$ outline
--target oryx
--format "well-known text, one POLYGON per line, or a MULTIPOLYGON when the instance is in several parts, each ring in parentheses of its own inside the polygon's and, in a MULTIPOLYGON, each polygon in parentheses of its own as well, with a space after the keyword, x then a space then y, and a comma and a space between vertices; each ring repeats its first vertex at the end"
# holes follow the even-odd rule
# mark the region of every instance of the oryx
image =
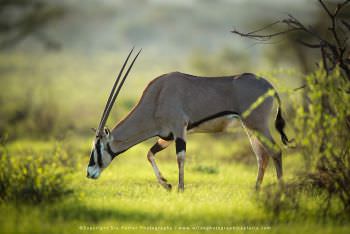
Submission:
POLYGON ((268 81, 253 74, 247 73, 239 75, 220 77, 200 77, 178 72, 174 72, 162 75, 150 82, 144 91, 141 98, 133 110, 110 131, 104 127, 110 111, 121 88, 131 68, 140 52, 137 54, 117 88, 123 70, 133 50, 131 50, 114 84, 97 130, 89 163, 87 169, 87 177, 97 179, 103 170, 107 167, 116 156, 133 146, 150 138, 158 136, 158 141, 150 149, 147 155, 148 160, 151 164, 158 181, 165 188, 170 190, 171 186, 162 175, 155 162, 155 154, 169 146, 171 142, 175 141, 179 173, 178 188, 181 192, 184 188, 184 165, 186 149, 186 134, 194 132, 217 132, 224 131, 229 124, 236 118, 240 119, 243 125, 247 129, 251 144, 258 161, 258 173, 255 187, 258 189, 263 179, 264 173, 270 155, 273 159, 278 179, 282 179, 282 164, 281 151, 275 143, 270 133, 268 123, 273 114, 273 101, 275 97, 278 102, 278 109, 274 127, 279 131, 283 143, 287 145, 288 139, 283 130, 285 122, 282 116, 280 98, 268 81))

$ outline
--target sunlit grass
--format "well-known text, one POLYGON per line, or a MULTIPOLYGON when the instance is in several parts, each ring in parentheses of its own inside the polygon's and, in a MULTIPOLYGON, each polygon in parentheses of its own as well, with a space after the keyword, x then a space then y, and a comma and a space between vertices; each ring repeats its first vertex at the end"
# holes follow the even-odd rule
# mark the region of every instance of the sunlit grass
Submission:
MULTIPOLYGON (((131 149, 117 158, 113 162, 102 174, 99 180, 90 180, 85 177, 85 167, 88 161, 88 153, 89 141, 76 139, 71 142, 80 143, 78 148, 63 142, 39 142, 21 141, 12 143, 8 147, 9 152, 26 152, 30 148, 32 153, 40 153, 61 146, 65 152, 72 152, 67 159, 73 157, 79 160, 68 184, 75 192, 51 203, 44 202, 33 205, 29 203, 21 203, 1 202, 1 213, 0 226, 2 230, 13 232, 78 233, 87 232, 79 229, 82 226, 105 227, 112 227, 169 226, 173 228, 180 227, 214 227, 218 226, 231 227, 256 227, 267 226, 272 228, 261 232, 284 233, 293 233, 293 229, 305 233, 311 233, 315 230, 324 233, 346 233, 346 223, 342 224, 327 220, 321 225, 317 220, 317 205, 322 198, 318 195, 305 194, 304 198, 308 215, 299 217, 291 215, 285 215, 276 219, 262 205, 259 201, 259 194, 254 189, 257 167, 255 163, 244 163, 231 159, 239 151, 235 150, 245 139, 234 142, 228 138, 217 140, 209 136, 191 137, 189 144, 185 170, 185 193, 177 193, 177 168, 175 150, 173 145, 156 156, 159 167, 164 175, 173 186, 173 190, 169 192, 163 189, 156 181, 153 171, 146 158, 147 151, 151 145, 152 140, 131 149), (204 141, 210 150, 206 151, 196 150, 204 141)), ((286 154, 284 160, 286 179, 290 178, 299 166, 300 156, 286 154)), ((271 162, 266 173, 263 187, 273 185, 276 181, 274 168, 271 162)), ((125 233, 136 232, 128 230, 118 230, 125 233)), ((100 229, 88 232, 95 233, 101 233, 100 229)), ((150 232, 145 230, 137 230, 137 233, 150 232)), ((61 168, 67 172, 72 168, 61 168)), ((252 153, 245 157, 254 157, 252 153)), ((173 230, 174 234, 179 231, 173 230)), ((237 230, 234 232, 245 232, 237 230)))
MULTIPOLYGON (((106 53, 95 57, 76 56, 71 54, 44 54, 29 55, 25 59, 22 54, 0 55, 0 69, 3 73, 1 90, 2 103, 1 112, 6 119, 2 126, 11 139, 22 139, 6 143, 7 150, 14 159, 31 158, 29 164, 33 165, 40 164, 38 158, 53 157, 53 161, 45 165, 47 175, 57 172, 57 156, 61 156, 60 171, 69 174, 69 179, 64 182, 73 192, 52 201, 43 201, 33 204, 29 202, 0 200, 0 232, 23 233, 87 233, 79 226, 94 226, 98 227, 117 226, 139 227, 140 225, 149 226, 193 227, 222 226, 245 227, 268 226, 272 228, 261 232, 284 233, 347 233, 350 224, 344 220, 330 219, 319 220, 318 207, 323 198, 320 194, 303 194, 300 198, 304 211, 296 214, 293 210, 284 212, 276 219, 262 202, 261 195, 254 190, 257 171, 256 160, 244 131, 239 127, 231 134, 219 134, 214 137, 206 135, 194 135, 188 137, 187 151, 185 167, 185 190, 183 194, 177 192, 178 172, 174 145, 158 154, 156 159, 162 173, 174 187, 171 192, 165 191, 157 182, 153 171, 146 158, 147 152, 156 139, 150 140, 131 149, 114 160, 97 181, 87 179, 85 168, 88 163, 92 139, 80 138, 90 133, 90 128, 95 127, 109 90, 122 59, 116 55, 106 53), (39 58, 34 62, 30 57, 39 58), (43 140, 32 140, 36 137, 43 140), (47 121, 45 129, 43 121, 47 121)), ((148 81, 161 74, 183 68, 140 60, 126 84, 107 125, 112 127, 115 122, 127 113, 136 102, 148 81)), ((292 180, 305 165, 299 154, 289 149, 284 151, 283 161, 284 177, 286 181, 292 180)), ((271 159, 263 184, 263 189, 276 186, 276 175, 271 159)), ((277 74, 260 73, 272 81, 278 91, 284 92, 296 84, 286 84, 275 78, 277 74)), ((50 176, 36 176, 37 180, 50 182, 50 176)), ((297 74, 280 71, 285 76, 293 76, 297 74)), ((20 172, 13 170, 7 175, 15 175, 20 172)), ((150 232, 138 229, 135 233, 150 232)), ((100 229, 88 233, 101 233, 100 229)), ((130 232, 125 229, 117 232, 130 232)), ((191 73, 190 69, 182 70, 191 73)), ((216 74, 216 67, 212 72, 216 74)))

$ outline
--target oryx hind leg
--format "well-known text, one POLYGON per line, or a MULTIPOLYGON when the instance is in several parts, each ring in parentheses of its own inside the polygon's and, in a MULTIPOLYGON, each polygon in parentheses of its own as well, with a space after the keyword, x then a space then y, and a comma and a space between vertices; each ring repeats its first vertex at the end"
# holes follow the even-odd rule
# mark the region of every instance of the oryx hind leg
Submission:
POLYGON ((275 142, 271 135, 269 128, 269 120, 272 113, 273 99, 268 97, 261 105, 252 111, 248 117, 242 119, 243 125, 249 129, 248 134, 251 140, 252 146, 258 160, 258 167, 259 167, 257 179, 257 189, 260 185, 266 168, 265 163, 267 166, 267 161, 266 159, 268 154, 273 159, 276 170, 278 180, 281 182, 282 176, 282 163, 281 150, 275 142))
POLYGON ((252 148, 255 154, 257 159, 258 169, 258 173, 256 181, 256 190, 259 190, 264 178, 265 171, 267 167, 269 159, 268 154, 265 149, 265 148, 258 139, 255 135, 254 135, 249 136, 249 137, 252 148))
POLYGON ((258 174, 256 184, 256 188, 259 189, 263 179, 264 174, 268 161, 268 156, 272 157, 276 170, 277 178, 279 182, 282 182, 282 174, 283 176, 282 167, 282 154, 280 149, 272 137, 268 128, 267 124, 262 128, 257 128, 251 129, 250 137, 252 146, 257 158, 258 162, 258 174))
POLYGON ((159 139, 151 148, 148 153, 147 156, 148 161, 151 163, 153 169, 157 179, 160 184, 167 190, 171 190, 172 187, 171 184, 167 183, 167 181, 162 175, 155 161, 155 154, 166 148, 170 145, 172 141, 166 141, 162 139, 159 139))

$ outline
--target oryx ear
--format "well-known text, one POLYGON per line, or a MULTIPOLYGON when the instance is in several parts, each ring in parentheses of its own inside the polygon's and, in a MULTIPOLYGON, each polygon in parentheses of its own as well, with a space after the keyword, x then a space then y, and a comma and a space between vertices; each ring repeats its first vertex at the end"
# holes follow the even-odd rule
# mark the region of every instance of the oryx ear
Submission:
POLYGON ((96 128, 92 128, 90 129, 94 132, 96 132, 96 128))

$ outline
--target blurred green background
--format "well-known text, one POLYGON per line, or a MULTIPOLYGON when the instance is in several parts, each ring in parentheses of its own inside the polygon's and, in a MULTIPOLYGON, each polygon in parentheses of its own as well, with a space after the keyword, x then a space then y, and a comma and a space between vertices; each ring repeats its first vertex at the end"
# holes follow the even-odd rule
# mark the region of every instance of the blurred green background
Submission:
MULTIPOLYGON (((306 64, 298 58, 310 56, 305 50, 284 49, 282 55, 280 48, 288 43, 287 39, 269 44, 258 44, 253 41, 245 40, 230 33, 233 28, 254 29, 266 22, 285 16, 287 12, 295 14, 308 23, 316 24, 318 19, 317 5, 301 1, 224 1, 126 1, 45 1, 44 9, 31 11, 44 15, 31 21, 27 20, 23 27, 8 23, 13 28, 2 33, 3 39, 0 45, 3 49, 0 56, 1 88, 0 132, 12 138, 57 136, 62 137, 68 133, 87 135, 91 127, 95 127, 111 86, 123 60, 132 46, 144 49, 120 96, 109 123, 112 125, 131 108, 140 96, 143 89, 148 82, 159 75, 173 71, 179 71, 200 75, 231 75, 246 72, 258 72, 285 69, 293 65, 293 70, 310 71, 314 64, 306 64)), ((15 8, 9 4, 4 10, 8 15, 3 22, 20 20, 18 13, 24 14, 35 6, 28 5, 15 8)), ((300 77, 294 77, 291 82, 297 84, 300 77)))
MULTIPOLYGON (((118 232, 149 232, 139 226, 204 227, 213 226, 270 228, 261 232, 284 233, 312 233, 316 231, 326 233, 348 233, 349 220, 336 220, 339 203, 330 209, 330 215, 320 221, 318 208, 324 198, 322 194, 302 194, 300 199, 303 209, 298 213, 288 212, 276 217, 272 208, 262 204, 258 194, 254 190, 256 171, 256 161, 244 131, 238 124, 226 134, 189 136, 185 176, 186 190, 184 194, 168 193, 158 186, 145 155, 155 139, 151 139, 131 149, 114 161, 97 182, 85 179, 85 168, 88 162, 93 136, 91 129, 97 125, 111 87, 123 61, 132 46, 143 50, 120 94, 107 124, 111 128, 136 104, 148 82, 161 74, 176 71, 205 76, 232 75, 245 72, 257 73, 269 79, 281 94, 285 108, 288 135, 294 136, 295 106, 301 106, 301 94, 291 91, 305 83, 304 76, 313 71, 319 55, 317 51, 306 50, 288 36, 265 43, 259 43, 233 35, 230 31, 234 28, 250 31, 281 18, 291 13, 307 24, 317 27, 324 24, 324 14, 315 1, 299 0, 280 1, 276 0, 222 0, 218 1, 202 0, 129 0, 62 0, 38 1, 0 1, 0 117, 1 161, 0 184, 0 233, 85 233, 87 228, 96 228, 88 232, 117 232, 105 227, 138 227, 137 231, 124 228, 118 232)), ((284 151, 284 164, 286 180, 292 180, 304 166, 303 157, 298 150, 289 149, 284 151)), ((161 169, 172 184, 176 185, 177 169, 174 146, 157 155, 161 169)), ((274 169, 271 162, 263 185, 268 189, 276 182, 274 169)), ((240 229, 235 232, 252 232, 240 229)), ((191 229, 186 232, 199 232, 191 229)), ((177 228, 173 233, 180 232, 177 228)))

